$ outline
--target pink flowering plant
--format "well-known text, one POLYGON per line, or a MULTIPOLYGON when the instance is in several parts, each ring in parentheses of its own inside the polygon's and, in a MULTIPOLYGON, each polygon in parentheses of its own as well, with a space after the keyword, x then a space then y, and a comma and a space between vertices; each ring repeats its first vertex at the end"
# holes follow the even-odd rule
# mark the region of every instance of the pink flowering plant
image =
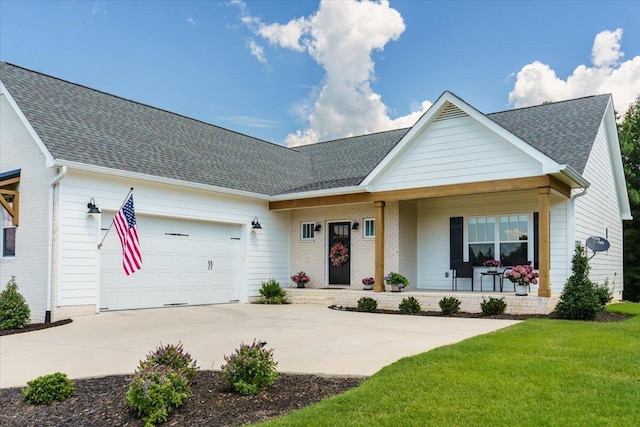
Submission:
POLYGON ((485 260, 483 264, 484 264, 485 267, 499 267, 501 266, 501 262, 499 260, 493 259, 487 259, 489 260, 485 260))
POLYGON ((364 285, 373 285, 375 281, 373 277, 366 277, 362 279, 363 286, 364 285))
POLYGON ((507 271, 504 276, 514 283, 514 284, 521 285, 537 284, 539 275, 538 273, 533 271, 533 267, 529 265, 518 265, 507 271))
POLYGON ((301 271, 295 274, 296 275, 291 276, 291 280, 296 283, 307 283, 310 281, 310 277, 303 271, 301 271))

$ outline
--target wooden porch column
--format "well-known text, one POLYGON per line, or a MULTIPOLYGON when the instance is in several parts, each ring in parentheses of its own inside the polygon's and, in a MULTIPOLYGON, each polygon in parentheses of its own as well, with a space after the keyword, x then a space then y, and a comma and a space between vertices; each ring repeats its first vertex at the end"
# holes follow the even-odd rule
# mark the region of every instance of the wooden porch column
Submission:
POLYGON ((385 292, 384 273, 384 236, 385 232, 384 223, 384 215, 385 201, 374 201, 375 213, 375 277, 374 292, 385 292))
POLYGON ((550 269, 550 204, 549 200, 550 196, 550 187, 538 187, 539 218, 539 285, 538 296, 543 297, 551 297, 550 269))

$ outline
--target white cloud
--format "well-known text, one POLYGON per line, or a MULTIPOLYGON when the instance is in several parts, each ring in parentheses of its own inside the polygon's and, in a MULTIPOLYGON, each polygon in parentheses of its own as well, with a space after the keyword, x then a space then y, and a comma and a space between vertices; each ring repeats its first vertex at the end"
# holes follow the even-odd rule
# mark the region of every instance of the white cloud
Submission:
POLYGON ((186 22, 194 26, 198 25, 197 24, 194 18, 190 17, 189 16, 186 20, 186 22))
POLYGON ((250 38, 246 41, 251 51, 251 54, 261 63, 265 65, 267 61, 264 52, 264 48, 256 43, 254 39, 250 38))
POLYGON ((101 15, 106 16, 108 11, 106 2, 104 1, 94 1, 92 4, 92 9, 91 14, 95 16, 96 15, 101 15))
POLYGON ((411 126, 431 104, 426 101, 418 104, 418 108, 406 116, 392 119, 389 114, 389 109, 382 101, 381 96, 372 90, 371 85, 375 78, 372 52, 383 50, 386 44, 399 38, 406 28, 401 15, 389 6, 388 0, 372 1, 321 1, 318 9, 313 16, 293 19, 284 24, 276 23, 266 24, 259 18, 251 16, 245 4, 239 0, 232 2, 240 8, 242 22, 257 35, 266 39, 271 45, 299 52, 307 52, 325 71, 325 76, 319 87, 313 89, 308 99, 298 103, 294 108, 308 124, 308 128, 297 131, 286 138, 286 143, 291 146, 302 145, 324 140, 411 126))
POLYGON ((612 93, 615 109, 621 114, 625 112, 640 92, 640 55, 620 63, 624 56, 621 49, 622 28, 614 31, 604 31, 596 35, 592 49, 591 66, 580 65, 563 81, 549 65, 536 61, 526 65, 517 73, 515 85, 509 96, 509 102, 514 103, 516 107, 523 107, 540 104, 546 101, 556 101, 598 94, 612 93))

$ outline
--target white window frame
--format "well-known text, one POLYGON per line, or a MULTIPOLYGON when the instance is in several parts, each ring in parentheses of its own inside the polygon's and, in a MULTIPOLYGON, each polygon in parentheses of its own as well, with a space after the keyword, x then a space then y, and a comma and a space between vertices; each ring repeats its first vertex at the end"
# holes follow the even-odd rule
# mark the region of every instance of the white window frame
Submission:
POLYGON ((527 253, 528 261, 533 262, 533 223, 532 212, 527 213, 491 214, 480 216, 471 216, 466 218, 466 226, 465 230, 467 259, 471 262, 471 256, 470 245, 475 244, 493 244, 493 248, 494 258, 502 261, 501 250, 501 244, 515 243, 527 241, 527 253), (509 240, 503 240, 500 231, 500 219, 505 218, 518 217, 526 217, 527 224, 527 228, 526 232, 527 240, 519 240, 515 239, 509 240), (493 240, 477 240, 479 239, 471 240, 469 228, 471 220, 486 220, 489 218, 493 219, 494 230, 493 235, 493 240))
POLYGON ((315 239, 315 229, 316 223, 314 222, 302 222, 301 225, 300 233, 300 237, 301 241, 314 241, 315 239), (305 228, 307 231, 307 233, 305 233, 305 228))
POLYGON ((373 218, 364 218, 363 221, 363 238, 366 239, 371 239, 375 238, 375 219, 373 218), (372 234, 368 234, 368 231, 372 228, 373 232, 372 234), (368 224, 372 224, 372 227, 368 227, 368 224))
MULTIPOLYGON (((0 225, 0 258, 11 258, 15 257, 15 246, 14 249, 14 255, 5 255, 5 230, 10 229, 14 229, 14 239, 16 239, 16 227, 13 223, 13 219, 9 213, 0 204, 0 219, 2 222, 0 225)), ((13 208, 13 199, 9 203, 13 208)))

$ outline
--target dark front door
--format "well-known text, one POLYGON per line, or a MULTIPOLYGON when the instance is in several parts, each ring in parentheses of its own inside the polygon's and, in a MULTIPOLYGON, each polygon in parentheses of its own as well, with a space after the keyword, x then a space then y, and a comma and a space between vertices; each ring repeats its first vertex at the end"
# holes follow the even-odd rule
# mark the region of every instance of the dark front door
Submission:
POLYGON ((329 271, 329 284, 334 285, 350 285, 350 262, 351 258, 350 235, 350 222, 340 222, 338 223, 330 223, 329 228, 328 247, 329 251, 328 255, 329 271))

